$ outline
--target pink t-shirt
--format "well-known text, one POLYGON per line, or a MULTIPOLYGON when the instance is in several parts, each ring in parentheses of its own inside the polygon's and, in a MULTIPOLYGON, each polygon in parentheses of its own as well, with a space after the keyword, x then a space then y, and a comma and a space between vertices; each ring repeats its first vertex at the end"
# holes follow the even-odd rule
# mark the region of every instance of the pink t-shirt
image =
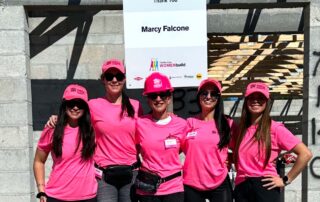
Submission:
POLYGON ((242 141, 239 148, 239 155, 238 162, 236 166, 237 172, 235 183, 236 185, 244 181, 245 181, 246 177, 262 177, 268 175, 278 176, 275 165, 274 161, 278 156, 282 150, 288 151, 292 149, 301 142, 298 138, 291 133, 283 124, 278 122, 272 121, 271 126, 271 154, 269 162, 264 169, 265 151, 263 150, 259 152, 258 142, 253 140, 254 134, 257 128, 258 127, 254 125, 249 127, 246 132, 242 141))
MULTIPOLYGON (((219 134, 214 120, 210 121, 204 121, 196 117, 188 118, 187 120, 188 128, 183 147, 183 151, 186 156, 183 171, 184 184, 195 188, 202 191, 215 189, 221 185, 225 179, 228 173, 228 169, 226 163, 228 156, 228 147, 224 147, 221 151, 218 147, 218 144, 220 140, 219 134)), ((229 119, 230 131, 232 134, 235 129, 236 131, 236 127, 231 119, 229 119)))
POLYGON ((51 152, 51 154, 53 161, 52 171, 48 180, 45 187, 45 191, 48 196, 62 200, 70 201, 79 200, 83 200, 90 199, 95 197, 97 192, 97 182, 95 176, 94 162, 92 157, 90 160, 84 161, 81 157, 81 152, 82 146, 81 142, 77 151, 75 152, 77 147, 78 139, 78 135, 79 127, 73 128, 69 126, 65 126, 64 133, 62 149, 62 156, 59 158, 56 157, 52 151, 52 145, 53 133, 54 129, 49 128, 45 128, 42 133, 38 143, 38 149, 43 151, 47 153, 51 152))
MULTIPOLYGON (((169 123, 165 125, 161 125, 157 124, 153 121, 152 116, 149 114, 142 117, 137 120, 136 133, 136 138, 137 144, 139 144, 141 148, 141 155, 143 159, 141 169, 143 170, 150 171, 157 174, 163 178, 169 176, 178 172, 182 170, 182 166, 179 158, 180 146, 183 142, 183 138, 185 135, 187 126, 186 125, 186 121, 183 119, 172 115, 169 123)), ((153 195, 165 195, 184 191, 183 184, 182 175, 159 185, 157 192, 153 195)), ((137 193, 141 195, 148 195, 141 190, 137 190, 137 193)))
POLYGON ((122 117, 120 117, 121 111, 121 104, 117 105, 117 104, 110 103, 107 99, 101 98, 89 100, 89 105, 90 109, 92 122, 96 135, 96 140, 97 146, 94 158, 95 162, 101 167, 105 167, 109 165, 131 165, 137 161, 137 153, 135 145, 135 120, 138 116, 142 114, 142 109, 140 104, 137 100, 130 99, 131 104, 132 104, 135 111, 135 118, 131 118, 126 114, 122 117))

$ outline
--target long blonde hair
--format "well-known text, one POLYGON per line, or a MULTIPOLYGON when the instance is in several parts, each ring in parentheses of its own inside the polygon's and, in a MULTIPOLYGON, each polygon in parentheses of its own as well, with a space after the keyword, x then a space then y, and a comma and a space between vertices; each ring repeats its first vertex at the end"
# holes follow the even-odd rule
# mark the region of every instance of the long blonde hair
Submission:
MULTIPOLYGON (((266 167, 269 161, 271 154, 271 127, 270 106, 270 101, 268 99, 265 110, 262 112, 262 116, 258 123, 258 126, 253 138, 253 140, 258 142, 259 152, 259 157, 260 155, 260 151, 265 150, 265 155, 264 168, 266 167)), ((237 166, 239 155, 239 148, 242 141, 248 128, 249 128, 251 124, 250 113, 248 110, 247 104, 248 100, 246 97, 243 104, 242 112, 240 120, 239 129, 239 134, 236 139, 235 149, 234 154, 234 161, 237 166)))

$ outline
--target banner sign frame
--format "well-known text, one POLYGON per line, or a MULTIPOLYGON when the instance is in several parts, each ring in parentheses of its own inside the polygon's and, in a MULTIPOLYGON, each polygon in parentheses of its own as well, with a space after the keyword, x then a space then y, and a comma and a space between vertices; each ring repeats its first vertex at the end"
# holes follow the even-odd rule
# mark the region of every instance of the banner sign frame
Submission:
POLYGON ((136 1, 128 0, 123 0, 124 22, 125 55, 126 71, 126 81, 128 89, 143 88, 145 78, 153 72, 158 71, 166 75, 170 78, 173 87, 183 87, 198 86, 203 79, 207 78, 207 23, 206 0, 140 0, 138 5, 136 1))

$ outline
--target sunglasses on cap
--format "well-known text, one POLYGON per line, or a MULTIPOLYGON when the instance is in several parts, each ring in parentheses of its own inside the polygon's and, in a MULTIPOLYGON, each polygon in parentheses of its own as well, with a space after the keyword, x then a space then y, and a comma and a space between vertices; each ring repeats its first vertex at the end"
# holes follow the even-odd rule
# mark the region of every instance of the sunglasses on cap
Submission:
POLYGON ((220 97, 220 93, 219 93, 215 91, 201 91, 199 95, 200 95, 200 97, 204 98, 208 97, 209 94, 210 96, 210 98, 214 99, 218 99, 220 97))
POLYGON ((74 100, 70 100, 66 102, 66 107, 70 109, 73 109, 76 105, 78 109, 85 109, 87 106, 87 104, 83 101, 79 99, 72 99, 74 100))
POLYGON ((112 81, 114 77, 115 77, 117 81, 123 81, 125 77, 126 76, 122 73, 113 74, 111 73, 105 73, 104 76, 107 81, 112 81))
POLYGON ((164 92, 154 93, 151 93, 147 94, 147 97, 152 100, 156 100, 158 97, 159 96, 161 100, 164 100, 170 96, 171 96, 171 93, 168 91, 164 92))

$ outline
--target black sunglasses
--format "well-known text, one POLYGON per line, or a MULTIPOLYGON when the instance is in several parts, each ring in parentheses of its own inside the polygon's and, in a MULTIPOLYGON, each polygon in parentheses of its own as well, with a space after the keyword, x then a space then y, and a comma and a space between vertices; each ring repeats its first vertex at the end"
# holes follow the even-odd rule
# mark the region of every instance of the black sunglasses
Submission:
POLYGON ((164 100, 170 96, 171 96, 171 93, 168 91, 165 92, 153 93, 151 93, 147 94, 147 97, 152 100, 156 100, 158 96, 163 100, 164 100))
POLYGON ((73 109, 76 105, 78 109, 86 109, 87 105, 84 101, 80 100, 71 100, 66 102, 66 107, 70 109, 73 109))
POLYGON ((200 94, 200 96, 204 98, 208 96, 209 94, 210 96, 210 98, 214 99, 218 99, 220 97, 220 93, 219 93, 215 91, 201 91, 200 94))
POLYGON ((123 81, 125 77, 126 76, 122 73, 113 74, 111 73, 105 73, 104 76, 107 81, 112 81, 115 76, 116 78, 116 80, 119 81, 123 81))

